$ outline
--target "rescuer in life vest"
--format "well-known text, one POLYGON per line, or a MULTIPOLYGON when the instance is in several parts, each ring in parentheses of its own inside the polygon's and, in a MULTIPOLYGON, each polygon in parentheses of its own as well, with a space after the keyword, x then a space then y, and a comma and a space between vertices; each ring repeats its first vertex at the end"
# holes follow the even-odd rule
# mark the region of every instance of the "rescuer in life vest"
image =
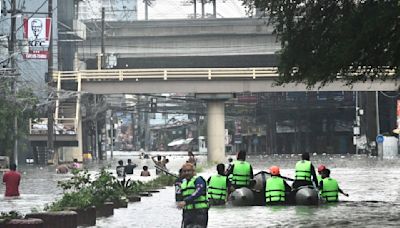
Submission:
POLYGON ((349 194, 343 192, 340 188, 337 181, 334 179, 330 177, 330 170, 328 169, 324 169, 321 174, 322 178, 322 180, 320 183, 320 192, 322 199, 326 201, 327 202, 338 202, 339 200, 339 196, 338 192, 346 196, 348 198, 349 194))
POLYGON ((314 166, 313 165, 310 160, 310 156, 309 153, 303 153, 301 156, 301 160, 296 163, 295 170, 295 180, 292 185, 293 189, 297 189, 302 186, 313 186, 313 181, 315 185, 315 188, 318 188, 318 182, 314 166))
POLYGON ((231 182, 232 186, 236 189, 243 187, 250 187, 251 181, 253 178, 253 169, 251 165, 251 164, 246 161, 246 151, 242 150, 238 152, 237 157, 237 161, 234 162, 230 167, 227 172, 226 176, 228 176, 232 174, 232 178, 231 182))
POLYGON ((225 205, 229 191, 229 190, 231 186, 230 182, 228 178, 224 173, 225 173, 225 165, 221 163, 217 165, 217 170, 218 174, 216 175, 211 176, 207 181, 208 189, 208 196, 209 204, 212 205, 225 205))
POLYGON ((185 163, 182 167, 182 174, 185 179, 183 181, 181 185, 181 189, 183 200, 176 202, 178 208, 183 208, 183 219, 182 223, 184 228, 191 227, 196 227, 203 228, 207 227, 208 221, 208 212, 209 206, 207 198, 207 189, 206 182, 203 177, 199 176, 195 176, 194 164, 189 163, 185 163))
POLYGON ((287 183, 280 175, 280 168, 277 166, 272 166, 269 170, 271 177, 266 180, 265 191, 265 195, 266 205, 270 205, 283 204, 287 201, 287 197, 291 191, 291 188, 287 183))

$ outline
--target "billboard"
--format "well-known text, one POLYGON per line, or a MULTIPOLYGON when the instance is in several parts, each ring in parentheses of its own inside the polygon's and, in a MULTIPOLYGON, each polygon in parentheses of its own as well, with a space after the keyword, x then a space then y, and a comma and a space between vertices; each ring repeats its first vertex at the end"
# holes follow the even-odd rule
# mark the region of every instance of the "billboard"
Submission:
POLYGON ((28 40, 29 52, 23 55, 25 59, 47 59, 48 55, 48 48, 50 44, 51 28, 51 18, 24 18, 24 38, 28 40))

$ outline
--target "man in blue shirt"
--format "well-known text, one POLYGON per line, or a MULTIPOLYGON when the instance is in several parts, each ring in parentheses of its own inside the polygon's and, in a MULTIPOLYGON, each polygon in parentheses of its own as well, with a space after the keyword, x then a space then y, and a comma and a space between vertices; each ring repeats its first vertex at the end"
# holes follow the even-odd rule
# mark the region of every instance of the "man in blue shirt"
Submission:
POLYGON ((208 221, 208 212, 209 206, 207 198, 207 187, 206 182, 203 177, 199 176, 195 176, 194 166, 190 163, 187 163, 182 166, 182 174, 185 179, 183 181, 181 186, 181 190, 183 199, 182 201, 177 202, 177 207, 183 209, 183 227, 189 227, 193 226, 200 227, 207 227, 208 221))

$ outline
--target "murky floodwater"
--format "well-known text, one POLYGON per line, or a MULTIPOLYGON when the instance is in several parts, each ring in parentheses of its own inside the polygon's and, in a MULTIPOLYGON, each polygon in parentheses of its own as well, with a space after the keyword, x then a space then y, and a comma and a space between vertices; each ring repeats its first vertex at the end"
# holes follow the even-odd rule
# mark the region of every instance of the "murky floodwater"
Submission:
MULTIPOLYGON (((311 206, 239 207, 225 207, 211 208, 209 212, 209 227, 361 227, 381 227, 400 226, 400 177, 399 160, 381 161, 371 158, 361 156, 343 157, 336 157, 321 156, 312 158, 315 165, 324 164, 332 169, 332 177, 336 178, 344 191, 350 194, 349 198, 341 197, 343 202, 333 205, 311 206)), ((142 198, 142 202, 129 204, 128 208, 115 210, 114 215, 108 218, 98 219, 96 227, 180 227, 182 212, 175 207, 173 187, 169 187, 156 194, 152 197, 142 198)), ((14 200, 6 200, 0 197, 0 211, 8 211, 14 209, 27 213, 34 207, 42 208, 45 203, 53 201, 61 192, 56 186, 57 180, 66 179, 70 175, 56 175, 54 166, 41 169, 35 166, 22 166, 20 170, 23 174, 23 179, 21 185, 22 198, 14 200)), ((275 156, 271 157, 257 156, 252 156, 249 160, 253 165, 256 172, 265 169, 273 164, 281 166, 282 170, 282 175, 291 177, 295 176, 293 168, 298 156, 275 156)), ((135 169, 134 179, 146 180, 138 175, 143 164, 153 168, 151 160, 141 160, 137 157, 116 155, 111 168, 113 170, 118 159, 133 158, 133 162, 138 164, 139 168, 135 169)), ((188 157, 178 155, 169 158, 171 162, 167 165, 170 170, 176 170, 188 157)), ((206 168, 202 174, 206 178, 214 172, 214 168, 206 168)), ((101 166, 100 164, 89 164, 89 169, 94 170, 101 166)), ((0 192, 4 193, 4 186, 0 186, 0 192)), ((205 158, 201 156, 200 160, 204 162, 205 158)), ((152 169, 152 175, 156 171, 152 169)))

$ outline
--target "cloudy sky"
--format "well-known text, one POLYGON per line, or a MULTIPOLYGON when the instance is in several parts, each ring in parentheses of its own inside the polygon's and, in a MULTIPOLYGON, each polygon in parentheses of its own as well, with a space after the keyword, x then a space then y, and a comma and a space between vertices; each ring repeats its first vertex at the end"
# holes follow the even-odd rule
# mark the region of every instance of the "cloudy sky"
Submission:
MULTIPOLYGON (((169 19, 188 18, 188 15, 193 15, 194 8, 193 4, 189 3, 188 4, 189 0, 155 0, 151 8, 149 8, 149 19, 169 19)), ((217 0, 217 17, 220 18, 245 17, 245 9, 242 5, 242 1, 238 0, 217 0)), ((144 17, 144 10, 145 6, 142 0, 138 0, 138 19, 143 21, 144 17)), ((213 10, 212 8, 212 4, 205 4, 205 14, 212 14, 213 10)), ((197 1, 197 14, 201 16, 201 6, 200 1, 197 1)))
MULTIPOLYGON (((80 18, 85 20, 96 19, 101 19, 101 7, 106 7, 106 20, 131 20, 136 18, 136 12, 134 12, 135 5, 137 5, 137 20, 145 20, 145 5, 143 0, 86 0, 80 3, 80 18)), ((165 19, 184 19, 193 17, 194 7, 190 0, 153 0, 151 5, 148 10, 150 20, 165 19)), ((230 18, 245 17, 246 13, 241 0, 217 0, 217 18, 230 18)), ((205 4, 205 15, 212 15, 213 11, 212 4, 205 4)), ((202 12, 201 7, 200 0, 197 0, 197 14, 199 18, 202 12)))

